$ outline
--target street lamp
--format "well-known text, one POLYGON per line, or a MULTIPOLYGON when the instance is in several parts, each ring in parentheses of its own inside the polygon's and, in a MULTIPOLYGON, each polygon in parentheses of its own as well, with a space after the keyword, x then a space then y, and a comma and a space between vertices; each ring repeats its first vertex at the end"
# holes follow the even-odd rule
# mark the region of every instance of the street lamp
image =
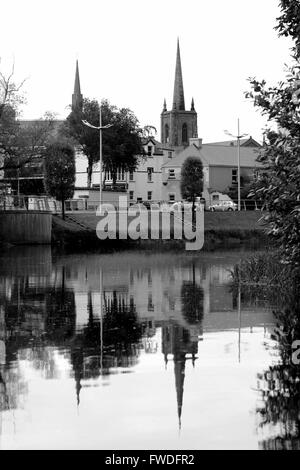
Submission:
POLYGON ((87 121, 86 120, 82 120, 83 124, 93 129, 99 130, 99 149, 100 157, 99 161, 100 177, 100 191, 99 195, 100 199, 100 207, 102 203, 102 130, 105 129, 112 127, 112 124, 108 124, 104 126, 102 126, 102 112, 101 105, 100 103, 99 112, 99 126, 95 126, 91 124, 87 121))
POLYGON ((241 209, 241 196, 240 177, 240 139, 248 135, 249 134, 240 134, 240 121, 238 117, 238 133, 236 136, 228 132, 230 131, 224 130, 224 133, 236 139, 237 139, 237 145, 238 153, 237 151, 238 159, 238 211, 242 210, 241 209))

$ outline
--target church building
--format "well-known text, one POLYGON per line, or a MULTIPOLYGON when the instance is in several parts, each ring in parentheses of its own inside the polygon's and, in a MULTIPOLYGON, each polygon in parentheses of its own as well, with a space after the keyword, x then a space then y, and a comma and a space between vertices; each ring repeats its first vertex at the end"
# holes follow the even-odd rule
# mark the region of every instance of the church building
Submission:
MULTIPOLYGON (((142 202, 166 202, 171 203, 182 199, 180 189, 181 167, 187 157, 193 156, 202 160, 204 174, 204 187, 203 196, 208 204, 212 203, 212 193, 216 199, 216 193, 221 195, 237 183, 237 151, 236 142, 224 142, 204 143, 198 136, 197 114, 193 97, 191 101, 190 109, 186 110, 179 39, 177 45, 172 107, 168 110, 165 98, 161 115, 161 143, 153 135, 143 138, 143 145, 146 157, 142 159, 134 172, 128 173, 120 170, 116 184, 121 192, 111 191, 110 185, 111 179, 108 173, 104 174, 102 179, 105 183, 103 189, 103 201, 116 202, 119 194, 127 194, 129 203, 142 202)), ((74 198, 85 198, 89 200, 90 208, 97 205, 98 198, 97 189, 99 185, 99 165, 95 164, 92 180, 92 188, 87 188, 87 159, 78 148, 76 154, 76 189, 74 198)), ((246 180, 252 179, 259 165, 256 160, 257 156, 257 149, 261 145, 251 137, 241 141, 240 158, 241 176, 246 180)), ((83 101, 80 84, 78 62, 76 66, 74 90, 72 97, 72 108, 82 107, 83 101)))

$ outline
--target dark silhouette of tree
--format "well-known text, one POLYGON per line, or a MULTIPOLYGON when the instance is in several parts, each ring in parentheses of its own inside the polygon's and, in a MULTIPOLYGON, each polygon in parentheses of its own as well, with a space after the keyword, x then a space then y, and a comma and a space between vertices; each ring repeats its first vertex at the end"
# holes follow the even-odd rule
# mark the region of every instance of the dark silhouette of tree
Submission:
MULTIPOLYGON (((299 285, 300 277, 299 273, 291 282, 293 288, 289 288, 289 298, 285 306, 275 312, 275 316, 277 323, 273 338, 277 341, 281 360, 279 364, 273 365, 267 370, 258 375, 258 380, 259 388, 262 400, 262 405, 258 407, 257 412, 260 417, 260 428, 271 425, 276 429, 276 435, 270 439, 263 440, 261 447, 267 449, 295 449, 300 450, 300 365, 295 363, 293 359, 294 348, 293 343, 300 338, 300 306, 299 285)), ((288 295, 283 295, 286 300, 288 295)))
POLYGON ((180 186, 183 199, 192 202, 192 210, 193 224, 195 221, 195 203, 196 197, 200 197, 202 195, 203 187, 203 167, 202 163, 200 159, 195 157, 188 157, 182 165, 180 186))
POLYGON ((65 201, 73 196, 75 184, 75 162, 74 149, 69 143, 62 141, 57 141, 50 145, 46 148, 44 157, 45 179, 45 186, 48 194, 54 197, 58 200, 62 202, 62 210, 63 220, 65 217, 65 201))
POLYGON ((196 284, 195 279, 195 266, 193 263, 193 281, 184 281, 181 289, 182 311, 183 315, 189 324, 194 324, 201 323, 203 319, 203 309, 204 293, 202 288, 196 284))
MULTIPOLYGON (((111 105, 107 100, 101 102, 102 121, 102 125, 112 124, 112 127, 105 129, 102 134, 103 166, 105 171, 110 171, 113 179, 113 184, 115 184, 117 179, 117 173, 120 168, 126 171, 134 171, 137 165, 139 157, 143 154, 143 150, 141 138, 142 134, 137 118, 131 110, 127 108, 123 108, 119 109, 115 106, 111 105)), ((84 99, 82 109, 77 108, 71 112, 62 128, 62 133, 67 136, 73 138, 75 143, 79 145, 86 156, 88 160, 88 186, 90 187, 92 179, 93 167, 99 160, 99 132, 82 124, 83 119, 95 126, 99 126, 99 103, 95 100, 84 99)))
POLYGON ((298 0, 280 0, 281 13, 276 28, 281 36, 289 36, 294 42, 295 46, 293 50, 295 60, 289 69, 285 80, 281 82, 276 86, 268 87, 265 80, 259 80, 250 77, 251 92, 246 93, 246 97, 252 99, 254 104, 272 125, 265 131, 265 144, 259 152, 258 160, 262 165, 258 175, 257 183, 252 194, 263 199, 269 212, 265 219, 270 225, 270 234, 276 238, 287 260, 293 263, 299 263, 300 257, 300 224, 299 220, 300 208, 299 196, 300 190, 300 121, 299 117, 300 77, 299 59, 300 55, 300 30, 299 26, 300 8, 298 0))

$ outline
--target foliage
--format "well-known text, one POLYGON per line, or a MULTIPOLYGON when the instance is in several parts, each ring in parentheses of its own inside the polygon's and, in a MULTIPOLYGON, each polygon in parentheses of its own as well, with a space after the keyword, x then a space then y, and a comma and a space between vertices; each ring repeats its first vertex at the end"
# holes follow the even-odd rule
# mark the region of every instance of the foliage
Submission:
POLYGON ((182 308, 182 312, 183 316, 189 324, 195 325, 203 320, 203 302, 204 296, 203 289, 198 285, 194 282, 189 281, 185 281, 182 286, 181 290, 182 308))
POLYGON ((185 161, 182 166, 181 175, 181 191, 182 197, 186 200, 191 202, 195 200, 195 198, 201 196, 203 189, 203 167, 202 163, 200 159, 196 157, 188 157, 185 161))
MULTIPOLYGON (((53 141, 56 131, 55 118, 54 114, 48 112, 40 119, 28 122, 16 120, 11 110, 10 114, 2 128, 2 133, 0 133, 0 140, 2 136, 2 150, 5 156, 2 169, 5 169, 5 178, 15 178, 19 175, 25 177, 38 176, 42 176, 42 168, 43 164, 42 155, 45 146, 53 141)), ((6 112, 10 109, 6 107, 6 112)))
POLYGON ((44 158, 45 184, 47 192, 58 200, 62 202, 63 214, 64 219, 64 203, 66 199, 73 197, 75 182, 75 159, 73 147, 66 141, 57 141, 48 146, 45 151, 44 158))
POLYGON ((181 173, 181 177, 180 186, 181 192, 183 199, 193 203, 192 209, 193 219, 194 220, 195 203, 196 197, 200 197, 202 195, 203 187, 203 167, 202 163, 200 159, 196 157, 188 157, 184 162, 182 166, 181 173))
MULTIPOLYGON (((52 113, 48 112, 39 120, 27 122, 18 120, 19 106, 25 101, 21 91, 24 81, 16 84, 14 80, 14 64, 8 76, 0 71, 0 154, 2 157, 0 160, 0 171, 5 170, 5 177, 12 180, 12 187, 16 187, 15 179, 19 176, 35 176, 39 167, 41 171, 42 165, 41 152, 46 144, 50 140, 55 129, 55 125, 54 121, 55 117, 52 113)), ((27 189, 27 194, 40 192, 41 188, 39 184, 35 185, 37 180, 27 181, 25 187, 23 182, 22 189, 27 189)))
POLYGON ((24 102, 24 98, 20 91, 23 85, 25 80, 17 84, 14 80, 14 65, 13 63, 11 70, 7 75, 0 70, 0 126, 1 128, 2 119, 3 115, 8 107, 12 109, 16 112, 20 104, 24 102))
POLYGON ((295 63, 288 70, 286 80, 273 87, 268 87, 264 79, 260 81, 255 78, 250 78, 251 91, 246 93, 247 97, 253 100, 255 107, 259 108, 262 114, 268 117, 270 124, 269 128, 265 131, 265 144, 260 153, 258 160, 262 165, 258 180, 252 192, 254 196, 263 199, 267 206, 269 213, 266 219, 270 224, 270 232, 277 240, 287 261, 298 264, 300 260, 300 129, 300 107, 299 103, 300 73, 300 66, 298 61, 300 49, 300 8, 299 1, 291 0, 280 0, 281 15, 278 19, 278 24, 276 28, 281 36, 290 36, 295 43, 294 52, 295 63))
POLYGON ((278 130, 268 129, 265 134, 265 144, 258 156, 258 160, 262 165, 257 182, 251 194, 264 200, 269 212, 265 219, 270 223, 270 234, 275 235, 288 261, 298 262, 300 258, 300 196, 300 106, 294 103, 292 98, 295 90, 295 84, 300 77, 299 73, 300 67, 295 64, 290 70, 286 83, 281 83, 276 87, 268 88, 264 81, 260 82, 251 78, 252 91, 246 95, 254 100, 254 105, 260 108, 262 113, 268 116, 269 120, 276 123, 278 130))
MULTIPOLYGON (((138 125, 138 121, 135 115, 130 109, 126 108, 118 109, 106 100, 101 102, 102 120, 102 126, 113 124, 110 128, 103 130, 102 135, 103 167, 105 171, 111 171, 113 182, 115 184, 117 177, 117 172, 121 167, 125 171, 134 171, 137 165, 139 156, 143 154, 143 149, 141 143, 142 132, 138 125)), ((84 99, 82 109, 76 109, 71 112, 67 119, 62 131, 67 136, 72 138, 81 148, 88 160, 88 185, 91 185, 94 164, 99 161, 99 132, 82 124, 83 119, 95 126, 99 126, 99 103, 95 100, 84 99)))
POLYGON ((280 0, 281 12, 281 16, 277 18, 278 24, 275 29, 278 31, 280 36, 291 37, 295 42, 295 46, 293 49, 295 56, 300 56, 300 5, 299 0, 280 0))

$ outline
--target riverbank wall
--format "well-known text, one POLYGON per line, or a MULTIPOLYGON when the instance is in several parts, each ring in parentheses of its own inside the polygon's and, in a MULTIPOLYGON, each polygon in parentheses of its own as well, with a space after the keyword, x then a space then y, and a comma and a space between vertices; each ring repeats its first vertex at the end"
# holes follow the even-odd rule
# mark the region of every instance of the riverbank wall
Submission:
POLYGON ((16 245, 21 245, 28 244, 32 245, 37 244, 51 244, 52 240, 52 213, 49 211, 43 211, 31 210, 29 211, 15 210, 0 211, 0 243, 3 245, 9 244, 16 245))
MULTIPOLYGON (((68 215, 64 222, 59 216, 53 216, 52 243, 55 246, 64 247, 70 249, 98 249, 101 251, 110 251, 126 249, 161 250, 185 250, 185 241, 172 239, 168 240, 155 240, 151 239, 145 240, 131 240, 130 238, 126 240, 99 240, 96 234, 96 228, 100 218, 93 213, 73 213, 68 215)), ((208 251, 220 248, 227 248, 245 246, 252 248, 264 246, 269 242, 266 232, 267 228, 263 220, 264 213, 257 211, 249 211, 247 212, 229 212, 215 213, 205 212, 204 217, 204 245, 203 249, 208 251)))

